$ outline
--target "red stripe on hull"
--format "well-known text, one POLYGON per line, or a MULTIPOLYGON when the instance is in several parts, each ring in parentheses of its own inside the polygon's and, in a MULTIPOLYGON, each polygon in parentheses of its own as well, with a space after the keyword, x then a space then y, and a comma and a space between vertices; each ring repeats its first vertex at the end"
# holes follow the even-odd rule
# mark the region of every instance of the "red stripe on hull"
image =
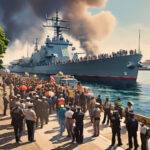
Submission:
POLYGON ((105 80, 110 81, 108 80, 122 81, 136 81, 136 78, 134 77, 111 77, 105 76, 107 77, 97 76, 78 76, 77 74, 77 77, 84 80, 84 79, 88 80, 86 79, 93 80, 105 80))

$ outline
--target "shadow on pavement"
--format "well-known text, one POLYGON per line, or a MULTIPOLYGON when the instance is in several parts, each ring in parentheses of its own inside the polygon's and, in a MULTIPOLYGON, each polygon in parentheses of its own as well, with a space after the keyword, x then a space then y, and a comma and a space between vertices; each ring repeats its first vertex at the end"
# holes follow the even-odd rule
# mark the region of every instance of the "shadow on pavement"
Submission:
POLYGON ((52 129, 54 130, 49 130, 44 132, 45 134, 49 134, 54 133, 60 130, 56 129, 52 129))
POLYGON ((9 124, 5 124, 7 125, 0 125, 0 130, 7 129, 7 130, 11 128, 12 130, 12 126, 9 124))
POLYGON ((118 146, 117 145, 113 146, 110 145, 109 147, 104 150, 116 150, 118 146))
POLYGON ((56 130, 54 129, 59 129, 59 127, 55 127, 52 129, 56 130))
POLYGON ((0 134, 0 145, 2 145, 9 142, 10 141, 14 139, 14 132, 13 131, 11 132, 0 134))
POLYGON ((53 149, 51 150, 71 150, 78 146, 78 144, 69 142, 70 143, 66 143, 63 145, 53 149))
POLYGON ((9 143, 2 146, 0 146, 0 149, 6 150, 10 150, 18 147, 21 146, 28 144, 30 143, 28 142, 24 142, 26 143, 19 143, 21 144, 13 143, 9 143))
POLYGON ((49 140, 54 144, 54 143, 57 144, 55 143, 60 143, 70 140, 70 138, 65 137, 59 134, 58 134, 54 136, 49 140))
POLYGON ((0 121, 8 120, 12 117, 8 116, 5 116, 1 114, 0 115, 0 121))

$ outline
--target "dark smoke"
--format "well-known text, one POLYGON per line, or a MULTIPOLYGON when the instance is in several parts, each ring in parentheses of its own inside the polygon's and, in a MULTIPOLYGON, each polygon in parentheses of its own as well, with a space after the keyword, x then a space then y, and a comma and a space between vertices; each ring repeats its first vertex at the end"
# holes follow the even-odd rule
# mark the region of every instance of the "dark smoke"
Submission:
POLYGON ((113 15, 109 12, 104 12, 94 15, 89 14, 88 9, 92 7, 102 7, 106 4, 107 0, 0 0, 0 7, 2 10, 2 16, 0 16, 2 24, 3 24, 7 33, 7 34, 12 42, 16 40, 17 39, 29 39, 28 36, 34 36, 38 33, 42 33, 44 31, 41 29, 42 23, 43 23, 45 18, 44 19, 45 14, 49 14, 47 15, 50 16, 57 10, 61 11, 64 18, 70 20, 71 20, 71 33, 75 38, 82 37, 80 40, 82 40, 82 47, 88 51, 90 52, 97 51, 99 48, 100 43, 99 42, 111 32, 114 27, 115 23, 115 19, 113 15), (26 37, 22 38, 22 37, 25 33, 26 37))

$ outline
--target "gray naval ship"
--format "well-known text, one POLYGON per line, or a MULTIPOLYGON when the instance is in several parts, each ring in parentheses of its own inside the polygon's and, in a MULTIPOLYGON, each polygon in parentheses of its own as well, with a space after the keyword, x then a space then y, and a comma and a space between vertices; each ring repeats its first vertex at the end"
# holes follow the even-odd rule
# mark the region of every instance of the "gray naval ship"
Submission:
POLYGON ((13 61, 9 67, 11 72, 20 73, 39 74, 52 75, 57 74, 60 70, 64 73, 70 75, 74 75, 78 79, 90 81, 98 81, 104 83, 124 83, 128 84, 135 83, 137 79, 138 72, 140 65, 140 61, 142 57, 140 51, 134 50, 126 51, 128 50, 120 50, 111 54, 101 54, 97 56, 93 55, 93 56, 86 55, 81 57, 81 53, 78 53, 76 49, 71 42, 63 37, 62 31, 69 30, 69 27, 62 25, 62 23, 66 23, 68 21, 62 20, 59 16, 57 12, 55 17, 47 18, 48 23, 50 21, 53 23, 50 25, 48 24, 44 27, 54 27, 54 37, 51 39, 48 35, 44 44, 39 50, 36 39, 35 49, 30 58, 28 57, 13 61))

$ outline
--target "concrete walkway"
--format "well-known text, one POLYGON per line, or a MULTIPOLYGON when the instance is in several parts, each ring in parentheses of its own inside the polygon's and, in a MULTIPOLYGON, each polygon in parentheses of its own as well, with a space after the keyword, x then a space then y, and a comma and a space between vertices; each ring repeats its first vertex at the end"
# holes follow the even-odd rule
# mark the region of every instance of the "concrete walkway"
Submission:
MULTIPOLYGON (((59 131, 59 129, 56 116, 57 115, 53 114, 50 116, 50 120, 49 124, 45 125, 43 129, 37 129, 36 132, 35 136, 36 138, 36 142, 34 143, 28 143, 27 141, 27 137, 25 134, 22 138, 22 144, 15 144, 14 136, 12 127, 10 125, 10 118, 9 116, 5 117, 2 117, 0 121, 0 149, 11 150, 9 149, 24 150, 28 149, 39 150, 73 150, 71 149, 78 150, 91 150, 91 148, 94 150, 103 150, 109 148, 110 142, 111 141, 101 135, 100 136, 96 138, 92 138, 92 126, 89 126, 90 123, 88 122, 89 120, 87 116, 85 122, 84 139, 84 144, 79 145, 71 143, 71 139, 66 138, 67 133, 65 132, 63 136, 60 136, 59 131)), ((118 148, 116 149, 120 150, 123 148, 118 148)))
MULTIPOLYGON (((111 143, 111 128, 104 125, 100 125, 100 136, 96 138, 92 138, 93 132, 93 128, 87 113, 86 114, 84 122, 84 143, 80 145, 75 144, 71 143, 71 139, 66 138, 67 133, 65 132, 63 136, 60 136, 59 132, 59 128, 56 115, 55 113, 51 115, 50 114, 49 120, 50 120, 48 124, 44 125, 43 129, 37 129, 35 133, 35 137, 36 141, 35 143, 28 143, 27 138, 26 131, 25 133, 22 137, 22 144, 16 144, 14 139, 14 135, 12 127, 10 125, 11 120, 9 115, 5 117, 4 116, 0 115, 0 150, 12 150, 10 149, 17 150, 92 150, 101 150, 110 149, 114 150, 114 149, 118 150, 122 150, 128 148, 127 141, 127 135, 126 130, 124 126, 124 124, 122 124, 122 137, 123 145, 122 147, 118 147, 116 146, 112 148, 109 147, 111 143)), ((0 97, 0 113, 1 115, 2 113, 2 100, 0 97)), ((6 113, 9 114, 9 113, 10 112, 6 113)))

